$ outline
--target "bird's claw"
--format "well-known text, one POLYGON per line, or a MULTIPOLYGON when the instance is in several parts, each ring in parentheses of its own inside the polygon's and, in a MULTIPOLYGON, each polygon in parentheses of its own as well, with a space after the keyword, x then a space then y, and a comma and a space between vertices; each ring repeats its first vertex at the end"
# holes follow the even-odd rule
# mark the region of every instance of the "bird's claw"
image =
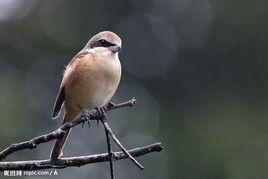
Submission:
POLYGON ((88 126, 89 129, 91 125, 88 119, 87 121, 82 122, 82 129, 84 127, 85 123, 86 122, 87 122, 88 126))
POLYGON ((81 115, 81 119, 86 121, 83 122, 82 123, 82 129, 84 127, 85 123, 86 122, 87 122, 88 126, 89 129, 90 127, 90 119, 91 115, 90 112, 83 111, 81 115))
POLYGON ((115 107, 115 103, 111 102, 107 103, 103 108, 106 110, 104 111, 108 111, 108 109, 115 107))
POLYGON ((106 118, 106 113, 107 109, 106 111, 105 107, 97 107, 96 109, 98 113, 100 116, 99 120, 97 120, 97 124, 99 127, 99 121, 102 120, 100 121, 104 121, 108 118, 106 118))
POLYGON ((105 107, 97 107, 96 109, 99 114, 101 118, 106 118, 106 112, 105 107))

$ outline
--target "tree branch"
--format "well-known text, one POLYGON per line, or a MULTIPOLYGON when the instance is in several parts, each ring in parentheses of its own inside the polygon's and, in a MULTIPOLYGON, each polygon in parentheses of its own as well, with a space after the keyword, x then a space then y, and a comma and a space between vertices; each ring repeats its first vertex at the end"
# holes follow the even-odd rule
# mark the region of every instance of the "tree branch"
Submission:
POLYGON ((85 122, 89 122, 89 120, 93 120, 102 121, 105 131, 107 142, 108 154, 102 154, 86 156, 75 157, 65 158, 61 158, 55 161, 51 161, 50 159, 44 160, 22 161, 0 162, 0 171, 7 170, 36 170, 52 168, 64 168, 74 166, 80 166, 92 163, 110 161, 111 178, 113 179, 116 177, 114 176, 113 159, 118 160, 128 158, 137 166, 141 169, 145 168, 133 157, 138 157, 145 154, 152 152, 158 151, 158 152, 163 150, 161 143, 157 143, 147 146, 139 148, 134 149, 127 151, 124 147, 116 137, 111 129, 108 124, 106 118, 106 112, 116 109, 128 106, 131 107, 137 102, 134 98, 130 100, 119 104, 109 103, 103 108, 98 108, 96 112, 93 113, 84 111, 77 119, 70 123, 66 123, 53 132, 43 135, 37 137, 27 141, 13 144, 8 147, 0 152, 0 161, 7 157, 9 155, 17 151, 27 149, 32 149, 37 147, 37 145, 56 139, 59 139, 63 137, 65 133, 65 131, 71 128, 80 124, 84 125, 85 122), (117 145, 123 152, 119 152, 113 153, 110 138, 111 137, 117 145))
POLYGON ((117 145, 128 158, 138 167, 142 170, 145 168, 137 161, 135 159, 124 147, 116 137, 109 126, 108 123, 104 121, 103 124, 106 130, 111 136, 113 140, 114 140, 117 145))
MULTIPOLYGON (((54 131, 50 133, 43 135, 37 137, 27 141, 19 143, 12 144, 8 147, 2 151, 0 153, 0 162, 4 159, 9 155, 17 151, 27 149, 31 149, 36 148, 36 146, 42 143, 45 143, 52 140, 61 138, 63 137, 66 130, 73 127, 85 122, 89 120, 99 120, 103 118, 101 117, 104 117, 97 112, 92 113, 89 117, 87 113, 82 113, 82 115, 77 118, 74 122, 68 123, 65 124, 60 127, 54 131), (82 116, 85 115, 87 116, 82 116)), ((136 99, 132 97, 132 99, 126 102, 118 104, 110 103, 108 103, 105 107, 105 112, 108 112, 114 109, 116 109, 124 107, 131 107, 136 103, 136 99)))
MULTIPOLYGON (((104 126, 105 132, 107 144, 108 153, 110 168, 111 179, 115 179, 114 169, 113 160, 113 153, 112 149, 111 142, 109 134, 109 132, 105 127, 106 126, 104 126)), ((103 122, 102 120, 103 126, 104 124, 104 120, 103 122)))
MULTIPOLYGON (((74 157, 64 158, 59 159, 57 162, 51 162, 50 159, 43 160, 23 161, 1 162, 0 163, 0 171, 9 170, 37 170, 55 168, 61 169, 63 168, 76 166, 78 167, 89 164, 100 162, 104 162, 109 161, 109 155, 110 154, 106 153, 105 154, 101 154, 85 156, 74 157)), ((128 151, 133 157, 137 157, 153 152, 159 152, 163 150, 163 148, 160 143, 155 143, 155 144, 133 149, 128 151)), ((121 152, 115 152, 113 155, 114 160, 119 160, 124 159, 129 157, 125 154, 126 153, 121 152)))

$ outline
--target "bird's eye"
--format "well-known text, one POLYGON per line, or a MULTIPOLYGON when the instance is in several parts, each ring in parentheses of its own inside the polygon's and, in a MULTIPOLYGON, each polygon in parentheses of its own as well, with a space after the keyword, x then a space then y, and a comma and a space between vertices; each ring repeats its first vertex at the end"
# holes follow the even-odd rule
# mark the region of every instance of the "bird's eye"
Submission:
POLYGON ((104 39, 101 39, 99 40, 100 44, 106 44, 108 42, 104 39))
POLYGON ((105 47, 115 46, 114 45, 114 44, 110 42, 105 39, 101 39, 99 40, 98 41, 98 46, 105 47))

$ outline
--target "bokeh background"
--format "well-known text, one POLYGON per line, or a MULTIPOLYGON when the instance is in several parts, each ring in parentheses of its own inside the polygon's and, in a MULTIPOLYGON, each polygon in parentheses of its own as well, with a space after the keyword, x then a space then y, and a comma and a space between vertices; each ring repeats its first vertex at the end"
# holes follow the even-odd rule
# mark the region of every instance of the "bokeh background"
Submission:
MULTIPOLYGON (((109 114, 109 123, 118 137, 127 148, 137 147, 160 141, 164 144, 165 151, 144 156, 138 159, 147 169, 141 172, 128 160, 115 162, 117 178, 142 179, 148 178, 161 179, 260 179, 268 177, 268 51, 268 7, 268 1, 257 0, 253 1, 247 0, 146 0, 123 0, 119 1, 97 0, 76 0, 39 1, 33 0, 0 0, 0 145, 2 149, 12 143, 26 140, 56 129, 61 124, 60 120, 51 120, 52 107, 61 81, 64 68, 72 58, 86 43, 93 35, 102 30, 110 30, 116 32, 123 39, 123 50, 120 55, 123 68, 122 82, 112 101, 119 102, 135 97, 138 101, 134 108, 115 111, 109 114)), ((64 156, 86 155, 106 152, 105 137, 102 126, 98 127, 93 121, 89 131, 86 127, 82 130, 80 126, 75 128, 64 150, 64 156)), ((77 168, 58 170, 58 176, 53 178, 75 178, 79 179, 92 178, 109 178, 109 163, 100 163, 77 168)), ((38 146, 35 150, 25 150, 11 155, 7 160, 47 159, 53 142, 38 146)), ((43 176, 36 176, 31 179, 46 178, 43 176)), ((5 178, 1 173, 0 178, 5 178)))

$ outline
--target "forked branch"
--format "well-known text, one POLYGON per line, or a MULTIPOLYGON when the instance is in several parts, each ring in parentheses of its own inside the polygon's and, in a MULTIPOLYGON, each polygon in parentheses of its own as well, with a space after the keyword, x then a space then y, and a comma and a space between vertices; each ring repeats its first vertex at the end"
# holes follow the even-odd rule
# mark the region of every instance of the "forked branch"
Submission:
MULTIPOLYGON (((1 161, 14 152, 26 149, 32 149, 36 148, 36 146, 42 143, 44 143, 57 139, 62 138, 66 130, 73 127, 85 122, 88 120, 99 120, 103 117, 97 112, 93 113, 89 118, 83 116, 79 116, 78 119, 73 122, 64 124, 60 127, 52 132, 37 137, 24 142, 16 143, 12 144, 8 147, 0 152, 0 161, 1 161)), ((108 103, 108 104, 105 108, 107 113, 108 112, 112 110, 123 107, 128 107, 126 106, 132 107, 136 102, 136 101, 133 97, 132 99, 126 102, 118 104, 108 103)))
MULTIPOLYGON (((106 116, 97 111, 93 113, 84 112, 73 122, 67 123, 63 125, 56 130, 47 134, 42 135, 27 141, 18 143, 12 144, 4 150, 0 152, 0 161, 4 159, 9 155, 17 151, 27 149, 31 149, 36 148, 39 144, 48 142, 55 139, 59 139, 63 137, 66 130, 78 125, 86 122, 90 120, 97 120, 102 122, 104 126, 107 140, 108 153, 104 154, 91 155, 87 156, 72 157, 68 158, 61 158, 56 161, 50 161, 50 159, 44 160, 22 161, 0 162, 0 171, 7 170, 36 170, 54 168, 64 168, 74 166, 80 166, 93 163, 101 162, 110 161, 111 178, 114 178, 113 164, 113 160, 119 160, 123 159, 128 158, 137 166, 141 169, 144 169, 142 165, 138 163, 134 157, 138 157, 145 154, 153 152, 159 152, 163 150, 161 143, 157 143, 142 147, 134 149, 128 151, 124 147, 116 137, 106 121, 106 116), (123 152, 112 152, 110 136, 113 140, 122 151, 123 152)), ((128 106, 131 107, 137 102, 134 98, 126 102, 118 104, 110 103, 103 108, 104 114, 112 110, 128 106)))

